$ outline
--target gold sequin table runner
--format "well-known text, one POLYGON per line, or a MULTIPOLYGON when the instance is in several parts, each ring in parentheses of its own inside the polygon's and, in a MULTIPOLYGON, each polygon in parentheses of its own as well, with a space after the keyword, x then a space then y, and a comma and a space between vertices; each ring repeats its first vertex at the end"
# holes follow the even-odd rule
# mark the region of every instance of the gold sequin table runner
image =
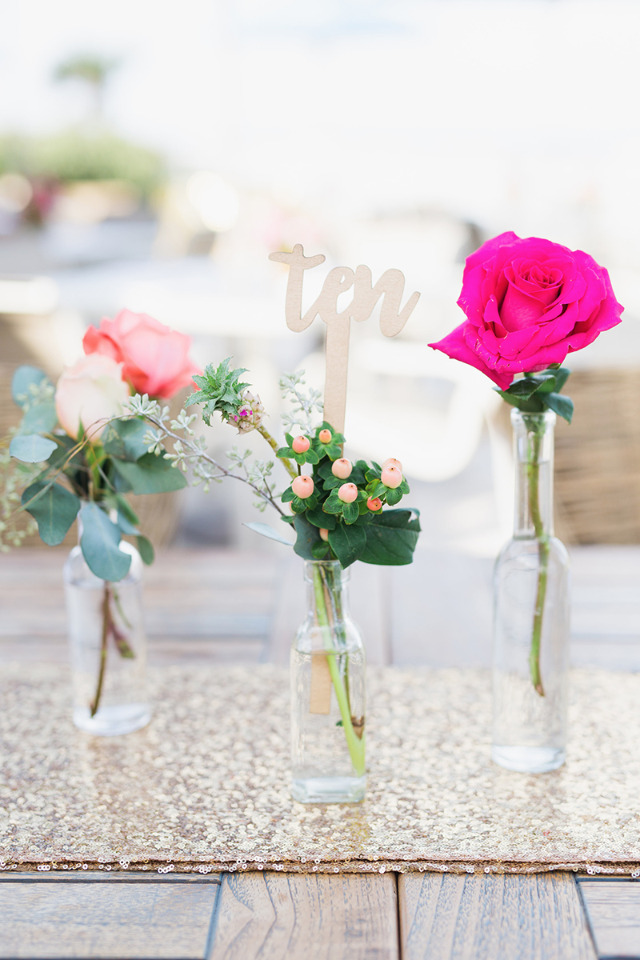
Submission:
POLYGON ((71 723, 67 671, 55 666, 12 664, 0 667, 0 869, 55 869, 197 871, 267 869, 316 872, 410 870, 517 872, 564 869, 640 876, 640 675, 592 671, 573 671, 568 763, 560 770, 536 776, 507 772, 490 762, 490 683, 485 671, 378 668, 369 671, 368 793, 360 805, 302 805, 289 798, 287 671, 277 667, 163 668, 151 673, 154 716, 149 728, 118 738, 96 738, 76 730, 71 723))

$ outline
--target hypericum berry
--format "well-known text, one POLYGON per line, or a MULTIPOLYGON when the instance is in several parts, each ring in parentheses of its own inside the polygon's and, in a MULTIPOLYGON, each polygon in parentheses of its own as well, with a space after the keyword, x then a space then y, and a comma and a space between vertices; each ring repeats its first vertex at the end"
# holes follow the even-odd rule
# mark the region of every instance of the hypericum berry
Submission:
POLYGON ((318 435, 318 438, 322 444, 327 444, 332 440, 332 434, 330 430, 325 428, 320 431, 318 435))
POLYGON ((356 484, 352 483, 346 483, 340 486, 338 490, 338 496, 341 501, 345 503, 352 503, 357 499, 358 491, 356 484))
POLYGON ((310 476, 304 475, 300 475, 294 479, 291 485, 294 494, 301 499, 305 499, 311 496, 314 491, 314 481, 310 476))
POLYGON ((320 538, 324 541, 328 541, 329 533, 328 529, 326 528, 320 528, 319 531, 320 538))
POLYGON ((340 479, 347 479, 350 475, 352 471, 352 463, 346 458, 340 458, 332 463, 332 472, 334 476, 340 479))
POLYGON ((379 511, 382 507, 382 502, 380 498, 376 497, 375 498, 369 497, 367 501, 367 507, 370 511, 375 512, 379 511))
POLYGON ((382 470, 389 466, 394 466, 402 473, 403 470, 402 463, 398 460, 394 458, 389 458, 382 463, 382 470))
POLYGON ((402 483, 403 477, 402 472, 395 465, 390 465, 382 469, 381 476, 382 483, 389 488, 397 488, 402 483))
POLYGON ((310 440, 305 436, 301 435, 295 437, 292 442, 291 446, 294 452, 300 454, 307 452, 310 446, 310 440))

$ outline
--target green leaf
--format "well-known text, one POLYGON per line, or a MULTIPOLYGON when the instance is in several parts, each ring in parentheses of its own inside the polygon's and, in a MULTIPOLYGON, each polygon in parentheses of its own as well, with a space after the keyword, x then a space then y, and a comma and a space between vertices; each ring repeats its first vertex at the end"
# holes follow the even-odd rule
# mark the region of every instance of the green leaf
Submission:
POLYGON ((142 535, 138 535, 136 539, 138 551, 142 560, 145 565, 150 566, 153 562, 155 558, 155 554, 153 546, 149 539, 142 535))
POLYGON ((9 450, 10 455, 21 461, 29 463, 38 463, 46 461, 52 453, 57 448, 57 444, 52 440, 37 434, 30 435, 16 435, 11 441, 9 450))
POLYGON ((288 546, 292 546, 292 541, 283 536, 276 530, 266 523, 260 522, 249 522, 242 525, 265 537, 288 546))
POLYGON ((122 518, 134 527, 136 534, 139 522, 139 518, 126 498, 119 493, 115 493, 112 497, 105 498, 105 502, 117 509, 119 516, 119 524, 123 530, 122 523, 122 518))
POLYGON ((312 546, 312 559, 321 560, 329 559, 330 549, 329 543, 321 540, 312 546))
POLYGON ((387 503, 391 506, 393 506, 399 502, 403 497, 403 493, 400 486, 397 488, 388 488, 386 493, 386 497, 387 503))
POLYGON ((111 457, 132 462, 136 462, 148 452, 149 444, 143 440, 149 430, 149 426, 144 420, 137 418, 112 421, 109 425, 104 442, 105 452, 111 457))
POLYGON ((517 397, 527 399, 531 398, 541 386, 543 381, 537 378, 529 377, 525 377, 517 380, 503 393, 508 394, 513 397, 517 397))
POLYGON ((27 405, 32 395, 31 387, 38 388, 44 382, 50 382, 49 379, 43 371, 31 365, 22 365, 15 370, 12 379, 11 391, 13 400, 18 406, 23 407, 27 405))
POLYGON ((245 367, 229 370, 230 358, 226 358, 215 368, 212 363, 207 365, 203 375, 197 375, 192 378, 201 389, 188 397, 184 404, 186 408, 195 403, 204 404, 202 415, 206 423, 210 425, 210 418, 216 411, 220 412, 224 419, 237 414, 240 407, 243 403, 243 393, 251 384, 239 381, 239 377, 246 371, 245 367))
POLYGON ((177 468, 173 467, 172 462, 163 456, 148 453, 138 459, 135 463, 116 459, 112 460, 113 467, 116 471, 126 482, 134 494, 149 494, 175 491, 184 488, 187 482, 184 476, 177 468))
POLYGON ((540 413, 544 411, 544 404, 541 399, 534 395, 530 399, 526 399, 513 395, 507 391, 503 391, 496 387, 495 390, 507 403, 525 412, 532 413, 540 413))
POLYGON ((554 370, 555 374, 555 392, 560 392, 564 386, 571 372, 569 368, 563 367, 559 367, 554 370))
POLYGON ((318 528, 333 529, 337 522, 334 516, 325 512, 322 506, 318 505, 312 509, 307 511, 306 517, 308 521, 318 528))
POLYGON ((132 558, 119 549, 121 534, 119 527, 111 521, 103 510, 94 502, 83 503, 80 515, 82 522, 82 533, 80 544, 83 555, 89 567, 96 576, 107 581, 119 581, 128 573, 132 558))
POLYGON ((420 531, 420 524, 417 516, 412 520, 412 510, 389 510, 372 517, 372 521, 365 527, 367 543, 359 559, 367 563, 383 565, 404 565, 412 562, 414 552, 420 531))
POLYGON ((366 525, 356 524, 351 525, 343 524, 338 524, 329 534, 329 544, 341 564, 345 568, 358 559, 365 548, 367 543, 366 525))
POLYGON ((344 503, 342 513, 345 523, 350 525, 355 523, 359 517, 359 510, 357 501, 350 503, 344 503))
POLYGON ((571 424, 574 408, 574 404, 570 398, 555 392, 545 395, 545 404, 558 415, 571 424))
POLYGON ((294 552, 305 559, 309 560, 314 559, 313 547, 318 543, 322 543, 317 528, 308 522, 304 516, 296 515, 294 519, 294 526, 297 536, 294 546, 294 552))
POLYGON ((22 506, 37 521, 40 538, 48 545, 57 545, 61 543, 75 520, 80 508, 80 501, 78 497, 61 486, 55 483, 36 481, 24 490, 21 500, 22 506))

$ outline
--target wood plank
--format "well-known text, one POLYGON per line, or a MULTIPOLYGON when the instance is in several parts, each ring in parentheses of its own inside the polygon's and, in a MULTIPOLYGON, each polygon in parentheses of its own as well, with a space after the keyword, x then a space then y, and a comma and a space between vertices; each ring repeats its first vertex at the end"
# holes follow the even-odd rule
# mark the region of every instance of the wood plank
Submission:
POLYGON ((600 878, 579 879, 579 888, 583 898, 599 957, 634 958, 640 957, 640 885, 637 880, 632 880, 600 878))
POLYGON ((552 873, 529 876, 498 875, 494 876, 424 874, 402 874, 398 883, 401 942, 404 960, 493 960, 497 958, 516 958, 522 960, 595 960, 596 956, 573 876, 552 873))
POLYGON ((257 957, 281 960, 393 960, 398 957, 397 900, 395 877, 391 874, 333 875, 268 873, 224 874, 213 933, 210 960, 252 960, 257 957))
POLYGON ((109 960, 136 960, 143 958, 182 960, 204 960, 211 919, 220 887, 217 877, 186 884, 177 878, 115 879, 115 875, 56 878, 35 876, 31 881, 14 877, 0 883, 0 958, 75 958, 109 960))

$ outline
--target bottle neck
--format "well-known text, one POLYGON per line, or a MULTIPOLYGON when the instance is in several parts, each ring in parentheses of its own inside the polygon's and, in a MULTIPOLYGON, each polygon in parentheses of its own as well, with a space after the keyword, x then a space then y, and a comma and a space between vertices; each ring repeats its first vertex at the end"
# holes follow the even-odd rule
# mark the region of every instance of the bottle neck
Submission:
POLYGON ((305 561, 304 575, 307 585, 309 606, 308 610, 314 620, 322 622, 325 616, 331 624, 346 619, 348 615, 348 593, 349 571, 343 568, 338 561, 305 561))
POLYGON ((511 413, 516 473, 515 495, 514 534, 515 538, 545 538, 553 535, 553 467, 555 414, 551 411, 538 414, 529 414, 514 408, 511 413))

